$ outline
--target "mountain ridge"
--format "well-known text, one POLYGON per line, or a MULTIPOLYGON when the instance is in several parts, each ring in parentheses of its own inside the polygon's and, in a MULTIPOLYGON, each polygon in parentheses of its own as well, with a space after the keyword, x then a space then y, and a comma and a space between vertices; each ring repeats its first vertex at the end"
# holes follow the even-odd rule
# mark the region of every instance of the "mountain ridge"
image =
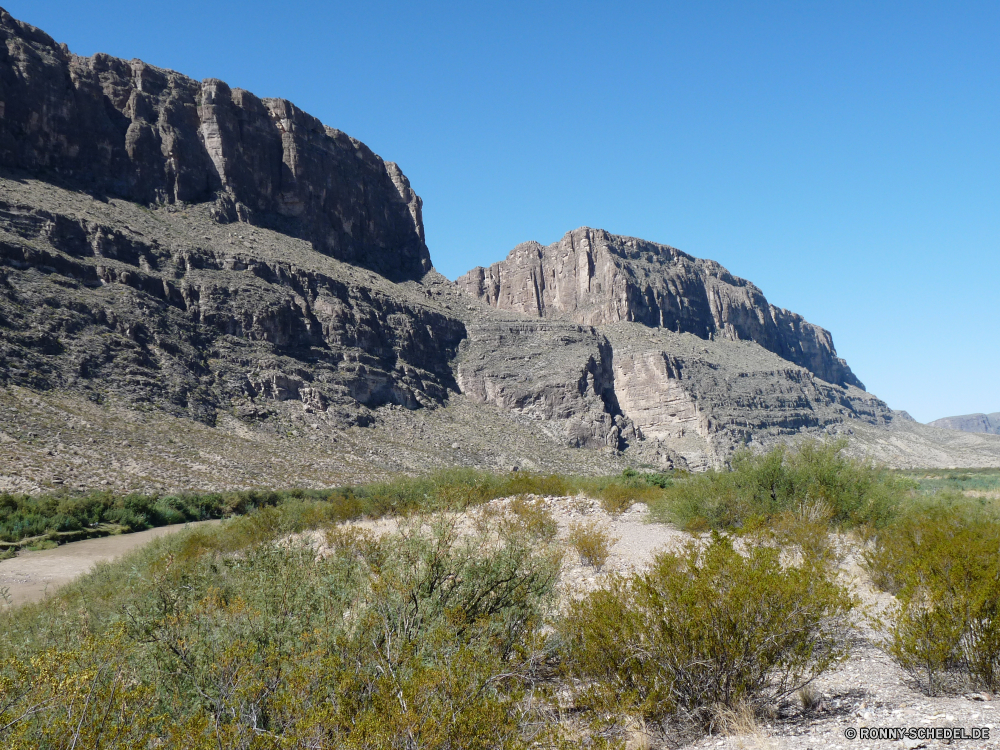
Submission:
POLYGON ((974 433, 982 433, 1000 435, 1000 412, 990 413, 991 414, 981 413, 955 416, 942 418, 929 422, 928 426, 974 433))
POLYGON ((495 307, 548 317, 562 317, 590 325, 629 321, 712 339, 751 340, 834 384, 865 387, 836 353, 831 334, 794 313, 768 303, 762 292, 751 282, 733 275, 715 261, 700 259, 666 245, 586 227, 567 232, 560 241, 545 247, 536 242, 519 243, 503 261, 469 271, 455 282, 465 291, 495 307))
POLYGON ((124 61, 100 52, 91 57, 78 57, 40 30, 13 18, 5 9, 0 13, 0 166, 46 175, 66 184, 144 204, 214 203, 218 221, 252 223, 309 240, 316 250, 397 279, 418 278, 430 268, 419 198, 396 163, 383 161, 363 143, 322 123, 284 99, 263 99, 211 77, 201 81, 136 60, 124 61))
POLYGON ((402 172, 359 141, 310 117, 283 99, 261 99, 211 78, 201 82, 142 63, 101 56, 79 58, 38 30, 0 13, 0 490, 205 489, 283 484, 321 486, 443 466, 597 472, 721 466, 740 447, 755 449, 805 438, 848 435, 900 465, 993 460, 995 436, 956 436, 915 425, 867 391, 836 353, 829 332, 767 302, 760 290, 711 261, 697 259, 670 247, 583 227, 552 246, 522 245, 505 260, 451 282, 432 270, 419 199, 402 172))

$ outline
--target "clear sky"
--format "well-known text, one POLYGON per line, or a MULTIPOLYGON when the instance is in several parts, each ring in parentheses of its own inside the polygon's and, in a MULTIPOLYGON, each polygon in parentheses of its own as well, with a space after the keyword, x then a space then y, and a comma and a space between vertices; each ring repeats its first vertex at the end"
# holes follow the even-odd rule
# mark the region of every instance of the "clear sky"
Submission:
POLYGON ((669 244, 699 257, 712 258, 759 286, 771 301, 831 330, 837 348, 871 392, 922 421, 958 414, 1000 411, 1000 2, 656 2, 652 3, 526 2, 480 3, 376 2, 258 2, 4 0, 7 10, 87 56, 99 51, 181 71, 195 78, 217 77, 262 96, 282 96, 399 164, 423 199, 427 241, 436 267, 449 278, 501 259, 518 242, 533 239, 548 244, 582 224, 669 244))

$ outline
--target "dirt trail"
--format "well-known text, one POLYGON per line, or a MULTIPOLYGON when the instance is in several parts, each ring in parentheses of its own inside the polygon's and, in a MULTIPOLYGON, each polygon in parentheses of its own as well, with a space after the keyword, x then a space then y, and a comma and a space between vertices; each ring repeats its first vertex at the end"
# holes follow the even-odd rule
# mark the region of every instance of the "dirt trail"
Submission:
POLYGON ((97 562, 111 560, 158 537, 192 526, 218 523, 218 521, 203 521, 190 524, 178 524, 134 533, 91 539, 68 543, 53 549, 40 551, 23 551, 15 558, 0 561, 0 589, 7 588, 13 606, 42 599, 47 594, 92 569, 97 562))

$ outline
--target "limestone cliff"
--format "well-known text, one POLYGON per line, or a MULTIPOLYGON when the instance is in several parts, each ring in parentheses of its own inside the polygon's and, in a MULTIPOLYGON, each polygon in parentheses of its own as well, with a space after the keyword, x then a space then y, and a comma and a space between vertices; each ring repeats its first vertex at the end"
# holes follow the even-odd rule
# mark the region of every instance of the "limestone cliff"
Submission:
POLYGON ((0 8, 0 167, 17 169, 71 186, 144 204, 216 203, 215 218, 221 222, 246 221, 309 240, 317 251, 371 269, 393 279, 418 278, 430 268, 421 215, 421 202, 396 164, 384 161, 362 143, 320 122, 284 99, 263 99, 214 79, 200 81, 135 60, 126 61, 103 54, 80 58, 41 31, 15 19, 0 8))
POLYGON ((209 205, 167 206, 150 211, 124 200, 104 201, 32 179, 0 179, 0 384, 44 389, 70 389, 98 402, 108 399, 159 409, 212 423, 219 409, 234 410, 252 422, 268 418, 276 401, 300 401, 306 410, 326 413, 341 425, 370 422, 367 409, 389 403, 411 408, 444 402, 457 387, 449 364, 466 332, 463 324, 420 293, 314 251, 305 241, 245 224, 220 225, 212 219, 209 205))
POLYGON ((902 420, 862 386, 836 352, 828 332, 768 303, 759 289, 717 265, 662 245, 590 229, 578 229, 553 246, 521 245, 504 261, 451 282, 430 270, 419 199, 398 167, 281 99, 262 99, 213 79, 198 82, 171 71, 101 55, 83 59, 0 9, 0 438, 0 488, 37 487, 41 475, 81 489, 104 480, 104 452, 148 485, 158 461, 135 464, 131 442, 115 435, 158 435, 144 453, 173 456, 170 472, 155 480, 176 487, 268 482, 327 484, 385 469, 412 471, 453 464, 603 471, 631 466, 720 466, 739 445, 764 446, 799 436, 896 428, 902 420), (198 436, 196 449, 175 449, 177 432, 198 436), (38 469, 26 485, 22 456, 38 469), (65 458, 58 480, 45 466, 65 458))
POLYGON ((497 308, 544 317, 562 317, 590 326, 625 321, 691 334, 702 338, 753 341, 832 384, 864 387, 836 352, 829 332, 804 320, 801 316, 768 303, 761 291, 747 280, 733 276, 715 261, 694 258, 674 248, 630 237, 615 236, 599 229, 581 228, 566 234, 560 242, 546 247, 532 241, 515 247, 504 261, 470 271, 456 281, 468 294, 497 308))

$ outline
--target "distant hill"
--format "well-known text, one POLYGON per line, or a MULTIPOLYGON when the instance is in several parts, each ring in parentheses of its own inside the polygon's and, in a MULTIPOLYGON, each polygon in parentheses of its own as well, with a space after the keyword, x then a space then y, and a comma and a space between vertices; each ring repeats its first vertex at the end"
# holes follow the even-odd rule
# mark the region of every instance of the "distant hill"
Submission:
POLYGON ((1000 434, 1000 412, 990 413, 991 414, 980 413, 942 418, 928 423, 929 426, 975 433, 1000 434))

